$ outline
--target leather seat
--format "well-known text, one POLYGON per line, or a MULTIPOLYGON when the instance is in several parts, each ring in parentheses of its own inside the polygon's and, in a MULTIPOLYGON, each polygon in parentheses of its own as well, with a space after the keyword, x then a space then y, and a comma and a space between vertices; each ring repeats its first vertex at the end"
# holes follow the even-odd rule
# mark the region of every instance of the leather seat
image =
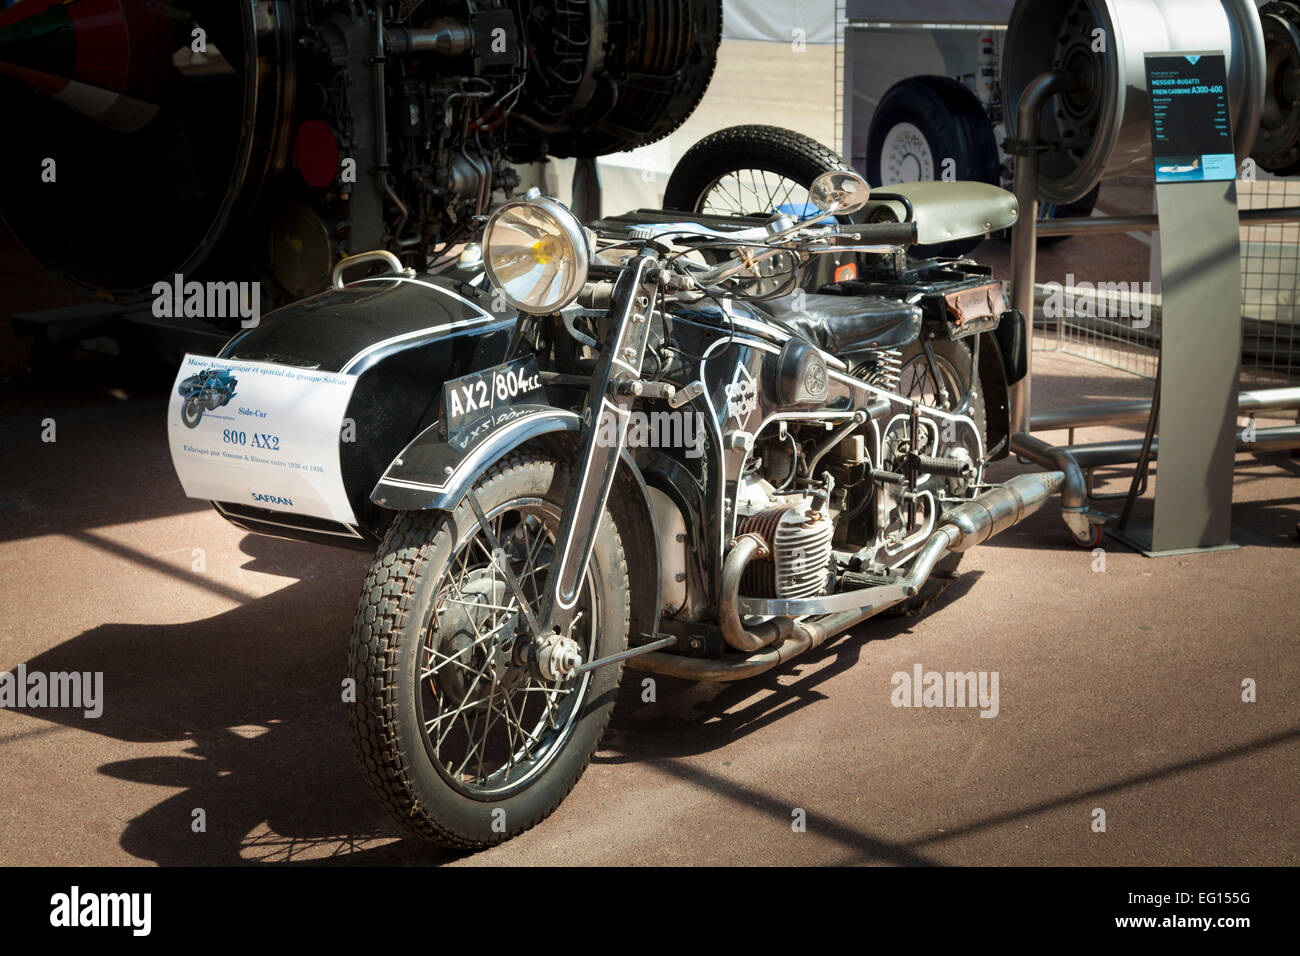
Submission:
POLYGON ((810 294, 750 303, 751 308, 772 322, 837 356, 848 357, 877 350, 901 348, 916 340, 920 333, 921 309, 900 301, 870 297, 810 294))

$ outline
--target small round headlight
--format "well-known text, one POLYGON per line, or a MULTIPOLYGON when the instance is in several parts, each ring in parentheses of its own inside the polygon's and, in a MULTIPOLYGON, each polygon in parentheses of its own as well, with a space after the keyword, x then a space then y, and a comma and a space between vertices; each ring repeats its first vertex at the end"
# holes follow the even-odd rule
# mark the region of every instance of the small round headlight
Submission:
POLYGON ((483 244, 485 270, 491 283, 512 307, 531 314, 544 315, 559 311, 576 300, 586 280, 589 262, 589 250, 585 233, 576 217, 560 203, 544 198, 506 202, 492 214, 485 228, 483 244))

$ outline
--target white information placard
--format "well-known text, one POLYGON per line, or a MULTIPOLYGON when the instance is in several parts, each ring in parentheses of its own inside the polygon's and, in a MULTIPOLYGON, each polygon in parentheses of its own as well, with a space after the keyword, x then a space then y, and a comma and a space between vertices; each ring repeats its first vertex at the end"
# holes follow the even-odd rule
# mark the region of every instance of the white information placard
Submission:
POLYGON ((339 448, 347 407, 357 380, 356 376, 264 363, 234 361, 187 355, 181 366, 168 409, 169 442, 174 468, 188 497, 235 503, 356 524, 342 481, 339 448))

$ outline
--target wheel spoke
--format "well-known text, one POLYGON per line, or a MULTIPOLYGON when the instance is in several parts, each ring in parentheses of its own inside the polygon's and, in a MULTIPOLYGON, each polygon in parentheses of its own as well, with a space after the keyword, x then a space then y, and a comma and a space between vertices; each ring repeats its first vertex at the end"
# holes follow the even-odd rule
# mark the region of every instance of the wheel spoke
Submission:
POLYGON ((494 723, 492 719, 492 702, 495 696, 497 688, 495 682, 488 699, 487 710, 484 716, 484 728, 480 744, 478 748, 478 759, 476 779, 484 779, 484 760, 487 749, 488 738, 494 723))
POLYGON ((449 603, 467 607, 488 609, 494 612, 501 612, 510 613, 517 609, 517 605, 511 606, 504 606, 492 604, 480 601, 468 601, 450 598, 443 598, 443 603, 449 603))
MULTIPOLYGON (((519 734, 525 737, 532 743, 539 743, 540 739, 524 728, 521 716, 523 709, 516 713, 513 704, 511 692, 507 691, 503 696, 503 701, 513 720, 514 725, 519 734)), ((512 751, 511 762, 513 766, 513 753, 512 751)))
MULTIPOLYGON (((502 655, 511 653, 506 643, 528 609, 536 606, 551 568, 558 514, 521 503, 488 510, 449 560, 434 605, 436 613, 425 639, 418 684, 423 728, 434 764, 454 787, 471 793, 500 791, 539 771, 564 743, 567 728, 578 713, 579 690, 588 685, 586 679, 568 682, 573 686, 548 685, 502 655), (487 542, 494 536, 506 555, 494 554, 487 542), (515 586, 503 588, 502 576, 514 577, 515 586)), ((591 635, 580 635, 572 626, 590 620, 593 606, 583 603, 568 626, 590 658, 591 635)))
POLYGON ((766 192, 766 197, 764 201, 765 208, 759 211, 766 213, 776 212, 774 201, 775 194, 768 177, 768 173, 764 170, 762 174, 763 187, 766 192))
POLYGON ((779 200, 778 205, 784 205, 792 199, 795 190, 802 186, 793 180, 785 179, 788 184, 784 194, 779 200))
POLYGON ((439 751, 451 728, 455 726, 455 717, 462 714, 471 702, 478 703, 473 697, 473 692, 477 687, 483 676, 483 671, 478 671, 475 675, 474 679, 470 686, 465 693, 465 698, 453 714, 447 728, 438 739, 437 744, 439 751))
MULTIPOLYGON (((459 778, 463 773, 465 767, 475 754, 476 746, 471 746, 462 762, 454 771, 453 775, 459 778)), ((466 740, 472 742, 475 738, 473 729, 467 717, 463 719, 465 725, 466 735, 466 740)))

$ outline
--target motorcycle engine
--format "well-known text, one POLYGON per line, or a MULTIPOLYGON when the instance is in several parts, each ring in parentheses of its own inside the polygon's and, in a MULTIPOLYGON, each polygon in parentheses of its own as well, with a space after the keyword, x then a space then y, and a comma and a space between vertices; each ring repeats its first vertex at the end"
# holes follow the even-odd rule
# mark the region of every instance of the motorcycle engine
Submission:
POLYGON ((780 495, 767 480, 750 478, 743 483, 738 504, 737 535, 754 534, 764 541, 770 554, 768 559, 754 558, 747 567, 741 581, 741 594, 748 597, 771 599, 794 599, 816 597, 826 593, 829 583, 835 522, 825 505, 818 506, 812 497, 800 494, 780 495))

